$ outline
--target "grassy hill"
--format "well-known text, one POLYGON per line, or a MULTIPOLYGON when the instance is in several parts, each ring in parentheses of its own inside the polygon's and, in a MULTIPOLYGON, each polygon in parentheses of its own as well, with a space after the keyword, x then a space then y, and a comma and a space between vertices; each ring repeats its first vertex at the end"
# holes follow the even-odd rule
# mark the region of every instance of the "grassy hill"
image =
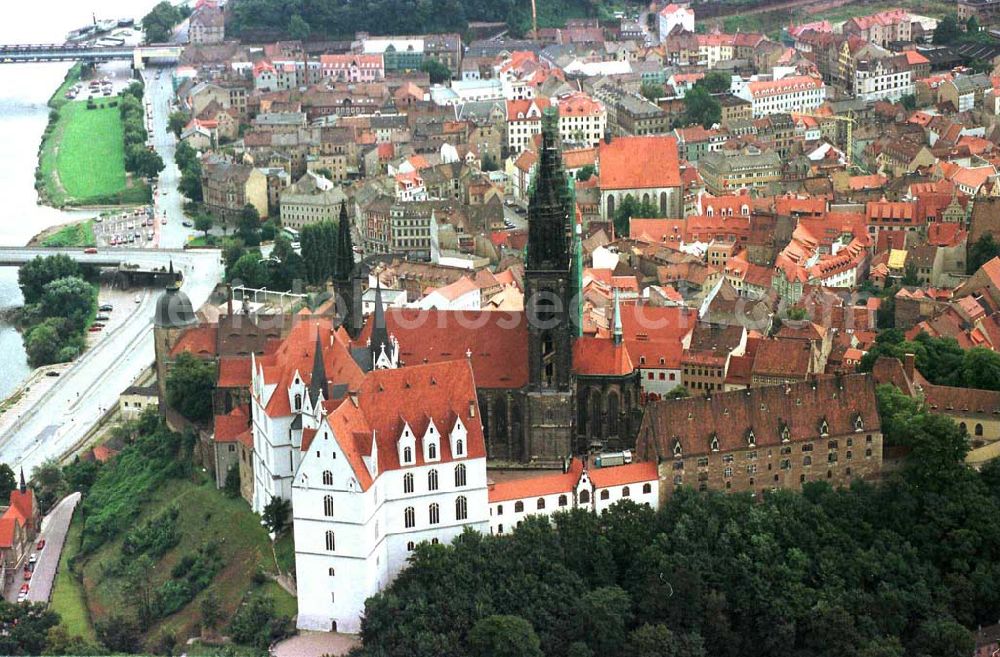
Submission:
MULTIPOLYGON (((202 599, 211 594, 218 599, 222 622, 218 632, 227 634, 227 624, 241 604, 254 594, 270 595, 279 614, 291 616, 296 613, 296 600, 267 577, 277 571, 274 554, 266 531, 242 499, 232 499, 216 489, 212 480, 199 470, 185 466, 183 446, 171 457, 172 449, 152 442, 164 437, 159 429, 156 435, 139 440, 102 469, 82 504, 83 514, 74 520, 68 543, 69 556, 53 595, 53 605, 70 634, 93 636, 93 628, 119 617, 138 618, 144 651, 157 652, 163 635, 172 634, 179 645, 200 633, 202 599), (164 468, 166 458, 177 459, 164 468)), ((179 446, 182 441, 174 434, 170 434, 179 446)))

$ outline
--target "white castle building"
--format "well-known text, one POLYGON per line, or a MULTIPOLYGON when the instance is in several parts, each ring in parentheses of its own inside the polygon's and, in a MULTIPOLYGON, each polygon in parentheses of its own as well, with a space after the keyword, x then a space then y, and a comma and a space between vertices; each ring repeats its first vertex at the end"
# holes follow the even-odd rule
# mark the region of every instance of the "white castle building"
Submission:
POLYGON ((291 499, 295 548, 300 629, 359 633, 366 599, 385 588, 406 565, 409 556, 419 542, 449 542, 468 528, 485 534, 510 532, 526 515, 545 514, 576 507, 599 512, 624 497, 656 507, 659 491, 654 462, 586 470, 580 460, 569 461, 565 472, 491 484, 487 483, 486 448, 471 361, 467 357, 445 362, 399 367, 399 343, 386 333, 381 298, 377 291, 374 327, 368 347, 355 349, 343 329, 334 330, 329 321, 308 319, 294 327, 279 347, 252 359, 253 509, 260 514, 273 498, 291 499))

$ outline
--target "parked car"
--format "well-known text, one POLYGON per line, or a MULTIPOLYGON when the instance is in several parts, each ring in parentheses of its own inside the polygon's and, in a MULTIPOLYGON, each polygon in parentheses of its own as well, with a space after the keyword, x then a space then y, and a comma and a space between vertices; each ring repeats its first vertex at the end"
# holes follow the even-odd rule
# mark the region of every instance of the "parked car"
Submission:
POLYGON ((30 588, 30 584, 24 583, 21 587, 18 593, 26 595, 29 592, 30 588))
POLYGON ((87 330, 90 332, 99 332, 103 329, 102 328, 98 326, 92 326, 87 330))
POLYGON ((46 540, 44 539, 40 539, 36 545, 36 550, 41 552, 44 548, 46 544, 46 540))
POLYGON ((98 314, 95 319, 100 322, 105 322, 109 320, 109 316, 102 314, 98 314))
POLYGON ((27 569, 25 569, 23 573, 23 578, 25 581, 29 581, 31 579, 32 575, 32 571, 27 569))
POLYGON ((182 221, 182 226, 188 228, 189 228, 193 227, 193 223, 185 220, 186 221, 182 221))
POLYGON ((59 377, 60 373, 57 371, 48 371, 47 373, 46 371, 46 376, 51 377, 59 377))
POLYGON ((103 304, 98 308, 102 312, 109 312, 113 311, 113 306, 110 304, 103 304))
POLYGON ((101 322, 95 322, 90 326, 94 327, 103 328, 105 327, 105 324, 101 322))
POLYGON ((169 222, 168 221, 167 217, 164 216, 161 221, 162 226, 163 225, 165 225, 169 222))
POLYGON ((98 252, 96 248, 95 247, 92 247, 84 249, 84 253, 87 254, 95 254, 98 252))
POLYGON ((31 564, 35 563, 37 560, 37 553, 32 553, 29 558, 29 559, 28 563, 31 564))

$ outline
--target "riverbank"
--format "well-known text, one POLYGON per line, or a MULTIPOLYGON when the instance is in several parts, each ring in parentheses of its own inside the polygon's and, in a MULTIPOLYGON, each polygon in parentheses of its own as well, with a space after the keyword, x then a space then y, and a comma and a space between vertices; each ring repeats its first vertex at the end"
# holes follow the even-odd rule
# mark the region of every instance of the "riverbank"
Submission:
POLYGON ((70 207, 148 203, 151 197, 150 189, 142 180, 126 174, 123 125, 119 107, 119 95, 86 100, 70 100, 65 98, 67 90, 93 76, 92 70, 75 65, 48 103, 51 108, 49 120, 42 137, 35 183, 40 202, 55 207, 70 207))

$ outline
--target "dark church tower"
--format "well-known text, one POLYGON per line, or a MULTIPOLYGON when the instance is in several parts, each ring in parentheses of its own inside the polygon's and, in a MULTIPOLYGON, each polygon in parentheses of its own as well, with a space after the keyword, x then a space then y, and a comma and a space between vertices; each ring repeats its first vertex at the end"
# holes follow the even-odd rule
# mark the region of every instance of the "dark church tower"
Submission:
POLYGON ((362 321, 360 279, 356 274, 351 229, 346 207, 346 200, 341 205, 338 227, 338 237, 334 262, 333 282, 335 292, 338 298, 337 307, 342 310, 343 317, 341 322, 351 337, 356 337, 360 332, 362 321))
POLYGON ((525 458, 534 461, 557 461, 571 454, 573 429, 572 352, 575 329, 573 322, 573 285, 570 249, 570 221, 573 211, 567 178, 563 169, 558 133, 558 113, 553 109, 547 109, 542 118, 542 145, 528 212, 529 235, 525 273, 525 306, 529 329, 529 385, 527 393, 528 422, 525 458))

